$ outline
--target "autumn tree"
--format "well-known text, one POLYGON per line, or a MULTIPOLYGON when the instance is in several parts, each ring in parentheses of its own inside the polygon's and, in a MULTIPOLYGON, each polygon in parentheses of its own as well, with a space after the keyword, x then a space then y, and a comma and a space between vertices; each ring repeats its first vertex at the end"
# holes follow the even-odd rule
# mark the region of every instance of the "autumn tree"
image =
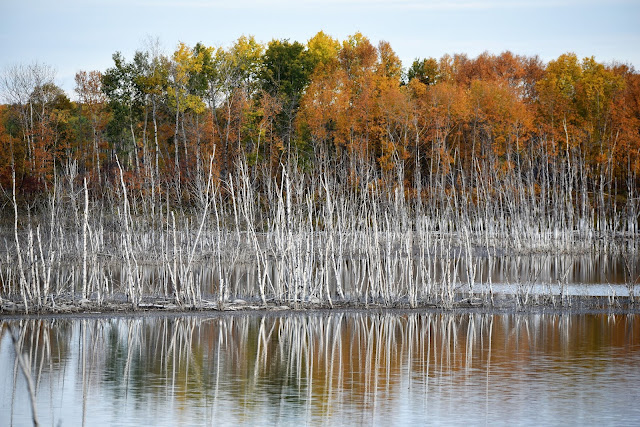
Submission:
POLYGON ((339 181, 365 188, 425 188, 444 204, 469 203, 498 197, 506 212, 517 211, 517 201, 539 200, 539 214, 568 227, 580 228, 593 212, 600 231, 612 226, 613 208, 635 199, 639 161, 640 85, 637 72, 630 66, 601 64, 593 58, 578 59, 574 54, 564 54, 545 65, 540 59, 507 52, 496 54, 485 52, 475 57, 459 54, 414 60, 404 72, 400 60, 388 42, 374 44, 360 32, 340 41, 320 32, 305 43, 278 39, 263 45, 250 36, 241 36, 228 47, 178 44, 172 55, 163 55, 156 44, 135 53, 130 62, 116 52, 113 65, 103 72, 77 72, 76 80, 77 103, 72 103, 54 82, 52 69, 38 64, 13 67, 2 74, 2 140, 7 149, 0 160, 2 182, 15 170, 21 191, 46 191, 54 175, 73 161, 98 182, 108 179, 117 153, 129 183, 143 194, 151 187, 154 195, 176 194, 180 203, 182 195, 200 192, 205 161, 215 151, 213 170, 216 179, 227 180, 239 161, 247 164, 258 189, 264 176, 281 176, 281 165, 316 171, 338 171, 339 181))
POLYGON ((16 174, 20 188, 26 191, 46 190, 55 173, 56 166, 64 162, 64 156, 68 155, 68 142, 72 137, 69 122, 73 107, 68 97, 54 82, 55 73, 52 67, 37 63, 29 65, 16 65, 9 68, 2 74, 0 85, 4 98, 8 103, 12 112, 9 116, 16 120, 6 129, 14 142, 16 137, 21 139, 25 150, 17 149, 16 144, 9 144, 13 150, 12 163, 16 170, 22 170, 23 174, 16 174))
POLYGON ((347 94, 340 90, 340 82, 346 78, 343 71, 339 66, 338 57, 340 46, 339 42, 321 31, 307 42, 307 47, 313 68, 309 83, 300 101, 301 105, 297 123, 298 130, 301 138, 308 139, 314 153, 314 161, 324 164, 335 145, 337 136, 337 118, 341 115, 346 103, 343 99, 347 94))
POLYGON ((91 140, 90 144, 91 152, 87 157, 87 150, 82 150, 83 154, 83 163, 85 163, 87 168, 91 168, 99 183, 101 179, 100 173, 103 154, 101 152, 102 133, 108 121, 108 117, 105 110, 106 108, 107 99, 102 89, 102 74, 98 71, 81 71, 76 74, 75 78, 76 86, 75 90, 80 103, 79 107, 82 115, 89 122, 91 130, 91 140))

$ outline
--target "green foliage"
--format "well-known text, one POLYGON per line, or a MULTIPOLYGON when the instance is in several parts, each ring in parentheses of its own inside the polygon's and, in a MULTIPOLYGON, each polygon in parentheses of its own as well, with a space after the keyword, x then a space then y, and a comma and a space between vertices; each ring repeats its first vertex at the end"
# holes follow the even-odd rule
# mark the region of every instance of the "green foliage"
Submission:
POLYGON ((138 52, 133 62, 128 63, 119 51, 113 55, 114 66, 106 70, 102 77, 102 89, 109 101, 108 103, 112 118, 107 126, 107 137, 115 144, 118 149, 127 151, 135 144, 129 131, 133 125, 142 118, 145 83, 143 78, 145 66, 145 54, 138 52))
POLYGON ((261 84, 263 89, 272 95, 280 94, 291 100, 300 98, 302 92, 309 82, 309 78, 313 69, 313 59, 304 46, 298 42, 291 43, 287 40, 274 40, 270 42, 266 51, 262 58, 263 65, 261 69, 260 76, 261 84))
POLYGON ((408 82, 415 78, 426 85, 432 85, 437 83, 439 79, 439 69, 437 60, 434 58, 428 58, 426 59, 415 59, 410 67, 407 71, 406 78, 407 82, 408 82))

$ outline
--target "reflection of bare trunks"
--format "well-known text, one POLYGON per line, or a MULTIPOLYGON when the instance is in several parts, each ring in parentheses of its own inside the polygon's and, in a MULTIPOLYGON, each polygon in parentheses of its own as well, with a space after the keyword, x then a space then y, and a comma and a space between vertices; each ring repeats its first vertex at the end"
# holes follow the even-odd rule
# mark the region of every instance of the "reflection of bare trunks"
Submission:
POLYGON ((614 422, 635 419, 638 375, 637 364, 640 360, 640 319, 634 315, 505 313, 384 311, 373 313, 355 310, 312 313, 219 314, 214 316, 156 316, 107 318, 61 318, 45 320, 0 320, 0 425, 29 423, 33 401, 42 424, 144 424, 152 414, 162 413, 162 424, 210 422, 217 424, 280 422, 296 424, 376 424, 392 419, 401 424, 415 424, 427 418, 437 424, 464 421, 470 412, 488 422, 510 419, 555 422, 587 418, 614 422), (532 401, 545 400, 544 411, 531 405, 532 401), (23 369, 30 386, 19 372, 23 369))

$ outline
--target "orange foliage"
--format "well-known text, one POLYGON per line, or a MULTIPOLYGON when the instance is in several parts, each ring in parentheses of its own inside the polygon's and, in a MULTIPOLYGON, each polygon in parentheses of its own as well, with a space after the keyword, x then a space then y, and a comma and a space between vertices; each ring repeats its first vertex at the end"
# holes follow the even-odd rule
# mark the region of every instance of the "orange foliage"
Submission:
MULTIPOLYGON (((521 56, 508 51, 496 55, 486 52, 474 58, 459 54, 415 62, 411 72, 403 76, 402 64, 389 43, 383 41, 375 45, 359 32, 340 42, 320 32, 309 41, 296 58, 296 85, 287 81, 287 88, 305 86, 284 96, 275 75, 259 71, 266 49, 252 38, 241 38, 231 49, 181 46, 174 57, 154 56, 152 62, 120 63, 121 69, 138 75, 112 86, 135 90, 119 113, 127 115, 116 136, 109 134, 109 126, 118 120, 112 100, 103 93, 101 72, 79 72, 76 77, 78 104, 71 104, 53 85, 35 88, 23 102, 31 103, 37 113, 30 122, 26 105, 1 106, 0 113, 0 141, 5 148, 0 155, 0 182, 6 188, 12 162, 24 188, 46 189, 58 167, 71 159, 79 162, 80 170, 100 177, 101 169, 109 170, 124 133, 135 142, 135 163, 129 162, 128 180, 149 171, 152 161, 160 179, 189 180, 215 149, 214 173, 222 177, 233 171, 238 158, 247 158, 251 166, 267 165, 273 175, 296 149, 305 162, 333 160, 347 168, 353 182, 410 183, 414 177, 437 174, 476 173, 482 167, 494 168, 491 179, 500 179, 518 168, 538 168, 545 162, 556 165, 579 163, 589 187, 612 181, 622 189, 630 175, 640 173, 640 76, 629 66, 600 64, 593 58, 580 59, 573 53, 564 54, 544 65, 538 57, 521 56), (365 171, 376 176, 358 176, 365 171)), ((460 185, 461 176, 451 176, 448 185, 460 185)))

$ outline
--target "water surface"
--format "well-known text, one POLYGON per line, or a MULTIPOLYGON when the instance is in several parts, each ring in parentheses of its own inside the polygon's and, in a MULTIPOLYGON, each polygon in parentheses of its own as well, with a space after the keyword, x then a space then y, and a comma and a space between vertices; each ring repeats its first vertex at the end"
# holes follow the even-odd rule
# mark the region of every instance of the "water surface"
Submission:
POLYGON ((31 408, 27 382, 15 356, 19 348, 33 381, 37 416, 42 425, 117 425, 322 424, 517 424, 629 424, 640 420, 640 315, 549 313, 445 313, 422 311, 272 313, 196 316, 89 317, 0 321, 0 425, 31 425, 31 408))

